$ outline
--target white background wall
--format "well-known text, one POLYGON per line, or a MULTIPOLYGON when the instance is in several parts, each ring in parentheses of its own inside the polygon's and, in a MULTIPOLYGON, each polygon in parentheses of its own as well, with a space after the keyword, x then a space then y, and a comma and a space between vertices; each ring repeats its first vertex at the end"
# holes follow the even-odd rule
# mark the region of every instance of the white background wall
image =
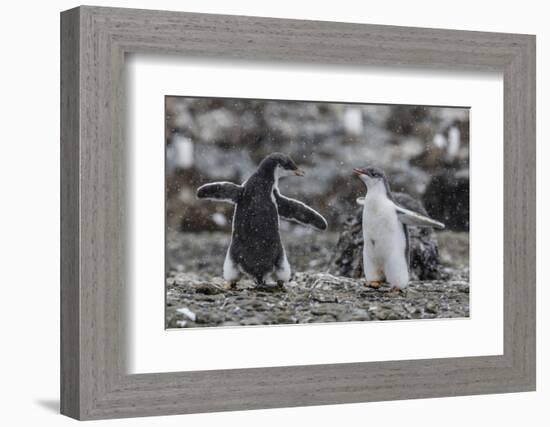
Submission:
MULTIPOLYGON (((0 212, 0 331, 0 360, 3 371, 0 377, 0 419, 3 425, 67 425, 73 421, 58 415, 59 301, 59 11, 76 6, 79 2, 58 0, 46 2, 12 1, 3 3, 1 25, 2 61, 0 67, 0 195, 2 202, 0 212), (26 120, 31 113, 34 120, 26 120)), ((550 179, 548 150, 548 124, 543 122, 550 114, 548 83, 550 72, 550 29, 544 1, 469 1, 450 2, 419 0, 363 2, 355 0, 321 1, 188 0, 94 1, 97 5, 295 18, 537 34, 538 114, 538 249, 538 393, 528 393, 359 404, 108 421, 110 425, 139 426, 151 425, 252 426, 296 425, 300 423, 321 426, 346 425, 466 426, 480 423, 502 426, 541 426, 550 424, 550 373, 547 362, 550 342, 547 285, 550 275, 542 269, 549 256, 547 236, 549 227, 542 222, 550 216, 545 183, 550 179)))

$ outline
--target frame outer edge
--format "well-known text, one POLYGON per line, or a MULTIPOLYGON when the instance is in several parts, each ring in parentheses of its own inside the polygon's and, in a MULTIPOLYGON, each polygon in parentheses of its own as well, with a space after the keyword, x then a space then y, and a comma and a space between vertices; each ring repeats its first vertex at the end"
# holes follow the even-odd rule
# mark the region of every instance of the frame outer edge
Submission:
POLYGON ((504 353, 511 361, 511 375, 517 386, 518 391, 536 391, 536 123, 535 119, 536 103, 536 67, 535 36, 522 36, 523 43, 504 73, 504 91, 505 101, 504 108, 505 148, 504 201, 505 209, 504 220, 504 261, 505 294, 504 299, 504 346, 504 353))
MULTIPOLYGON (((526 146, 522 151, 523 157, 521 166, 526 170, 523 186, 525 197, 524 215, 525 219, 523 232, 526 246, 524 264, 525 295, 522 295, 525 312, 523 313, 525 346, 524 353, 524 372, 527 389, 536 392, 536 242, 537 237, 536 232, 536 36, 526 36, 526 43, 521 56, 523 67, 518 75, 518 85, 524 89, 522 108, 522 114, 524 118, 519 130, 523 137, 518 141, 526 146)), ((520 347, 515 351, 521 351, 520 347)))
POLYGON ((533 167, 528 185, 531 189, 530 206, 527 208, 532 210, 531 219, 529 230, 532 236, 531 249, 532 261, 532 279, 529 285, 531 293, 529 297, 529 306, 533 309, 530 315, 528 327, 530 340, 531 353, 529 358, 527 367, 528 371, 528 380, 532 391, 537 391, 537 368, 536 364, 537 360, 537 326, 536 313, 537 275, 536 271, 537 259, 537 248, 536 241, 537 237, 536 228, 537 228, 536 221, 537 212, 536 207, 536 191, 537 187, 536 172, 536 109, 537 104, 536 95, 536 35, 529 36, 528 51, 529 57, 528 64, 529 68, 527 73, 528 81, 528 97, 527 105, 529 110, 528 121, 528 138, 531 149, 530 152, 530 160, 533 167))
POLYGON ((80 166, 79 152, 80 144, 80 10, 76 8, 61 13, 61 30, 60 37, 61 55, 60 72, 61 76, 60 95, 61 102, 60 111, 61 122, 60 135, 60 159, 61 171, 60 178, 61 194, 60 219, 61 241, 60 271, 61 283, 60 306, 61 315, 60 346, 60 413, 80 420, 81 412, 80 361, 80 246, 79 188, 80 166))
MULTIPOLYGON (((123 362, 116 338, 120 330, 111 328, 122 318, 112 310, 121 296, 117 262, 107 256, 121 249, 119 238, 121 211, 118 210, 116 193, 97 198, 98 192, 114 181, 122 183, 121 176, 113 172, 111 154, 120 159, 120 129, 103 128, 100 123, 109 123, 110 113, 120 114, 120 100, 113 96, 121 80, 116 58, 125 50, 121 44, 137 36, 140 39, 131 46, 166 53, 186 53, 206 46, 207 50, 216 47, 216 34, 204 42, 205 27, 235 19, 242 23, 252 23, 249 31, 256 38, 256 19, 266 25, 275 26, 276 21, 294 27, 298 21, 84 6, 62 13, 61 130, 62 242, 61 287, 62 337, 61 337, 61 413, 81 420, 522 391, 535 389, 535 49, 533 36, 340 24, 361 40, 375 31, 385 37, 388 31, 405 31, 408 38, 429 37, 427 53, 420 58, 411 57, 415 64, 434 60, 440 50, 439 45, 461 43, 466 36, 469 44, 491 56, 481 61, 480 69, 509 71, 510 102, 504 111, 517 114, 504 124, 512 144, 506 166, 529 169, 516 180, 506 195, 518 196, 517 207, 509 210, 510 237, 514 255, 519 255, 510 266, 510 278, 524 279, 509 286, 510 307, 505 305, 505 367, 497 356, 478 365, 479 370, 464 376, 461 372, 447 371, 448 377, 471 381, 441 388, 443 394, 433 394, 433 385, 405 377, 418 389, 413 392, 394 390, 396 369, 386 362, 380 364, 380 373, 342 377, 335 367, 333 377, 324 375, 322 384, 310 384, 315 372, 323 367, 304 367, 303 374, 290 385, 289 395, 304 392, 299 400, 288 401, 264 389, 273 380, 260 375, 284 371, 291 378, 300 369, 275 370, 269 368, 252 372, 214 372, 179 375, 152 375, 120 377, 123 362), (228 402, 210 407, 204 396, 216 397, 216 384, 236 395, 228 402), (184 50, 176 42, 182 30, 196 31, 196 41, 188 40, 184 50), (191 381, 192 389, 182 388, 182 381, 191 381), (151 23, 158 23, 158 33, 151 32, 151 23), (116 289, 105 289, 105 283, 114 284, 116 289), (108 258, 107 270, 100 264, 108 258), (109 241, 117 243, 112 247, 103 244, 109 241), (376 381, 366 387, 362 381, 376 381), (107 219, 105 211, 116 216, 107 219)), ((463 49, 452 58, 468 69, 478 69, 476 60, 463 49)), ((308 21, 314 34, 324 29, 338 30, 338 25, 308 21)), ((275 57, 293 58, 293 49, 281 53, 277 45, 269 45, 275 57)), ((406 42, 390 37, 394 51, 406 42)), ((355 44, 349 46, 349 52, 367 52, 355 44)), ((329 53, 334 46, 319 47, 329 53)), ((395 55, 386 60, 391 64, 395 55)), ((244 53, 235 51, 238 58, 244 53)))

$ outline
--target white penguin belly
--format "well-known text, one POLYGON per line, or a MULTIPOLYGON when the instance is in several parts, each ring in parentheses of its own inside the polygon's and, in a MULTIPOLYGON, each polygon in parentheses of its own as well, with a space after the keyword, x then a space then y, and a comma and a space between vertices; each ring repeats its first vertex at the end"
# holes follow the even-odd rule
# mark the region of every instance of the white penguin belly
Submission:
POLYGON ((367 280, 381 280, 385 279, 393 285, 405 288, 408 282, 408 267, 405 255, 407 242, 402 223, 398 219, 393 202, 386 197, 365 197, 362 222, 364 242, 363 263, 365 274, 367 280))

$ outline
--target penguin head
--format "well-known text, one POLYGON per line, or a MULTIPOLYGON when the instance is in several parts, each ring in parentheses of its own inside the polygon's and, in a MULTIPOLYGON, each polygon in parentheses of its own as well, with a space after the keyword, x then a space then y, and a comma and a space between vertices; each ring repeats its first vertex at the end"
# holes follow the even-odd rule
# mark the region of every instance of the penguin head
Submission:
POLYGON ((368 189, 373 188, 379 184, 386 186, 387 179, 384 173, 381 169, 374 167, 366 167, 362 168, 354 168, 353 170, 364 183, 368 189))
POLYGON ((260 165, 260 169, 262 169, 271 172, 272 170, 277 178, 290 175, 300 176, 304 176, 304 171, 298 168, 296 164, 288 155, 281 153, 272 153, 265 158, 260 165))

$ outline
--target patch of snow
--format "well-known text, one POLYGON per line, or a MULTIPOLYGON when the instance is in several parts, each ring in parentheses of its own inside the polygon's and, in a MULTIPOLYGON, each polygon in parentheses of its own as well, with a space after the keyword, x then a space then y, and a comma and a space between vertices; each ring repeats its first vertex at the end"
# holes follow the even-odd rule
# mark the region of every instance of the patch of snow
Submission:
POLYGON ((167 148, 167 172, 170 173, 177 169, 187 169, 193 166, 194 160, 194 145, 192 140, 185 136, 176 134, 172 136, 172 143, 167 148))
POLYGON ((434 145, 439 148, 444 148, 447 144, 447 142, 445 138, 442 134, 439 133, 435 135, 433 141, 434 145))
POLYGON ((217 225, 221 227, 227 225, 227 221, 226 216, 221 213, 217 212, 212 215, 212 219, 216 224, 217 225))
POLYGON ((360 136, 363 132, 363 116, 361 108, 352 108, 350 107, 345 110, 343 119, 344 123, 344 127, 347 133, 356 136, 360 136))
POLYGON ((184 307, 176 310, 177 312, 182 314, 190 320, 192 321, 196 321, 196 314, 186 307, 184 307))
POLYGON ((455 159, 458 154, 460 147, 460 131, 455 125, 449 129, 448 138, 447 155, 450 160, 455 159))

